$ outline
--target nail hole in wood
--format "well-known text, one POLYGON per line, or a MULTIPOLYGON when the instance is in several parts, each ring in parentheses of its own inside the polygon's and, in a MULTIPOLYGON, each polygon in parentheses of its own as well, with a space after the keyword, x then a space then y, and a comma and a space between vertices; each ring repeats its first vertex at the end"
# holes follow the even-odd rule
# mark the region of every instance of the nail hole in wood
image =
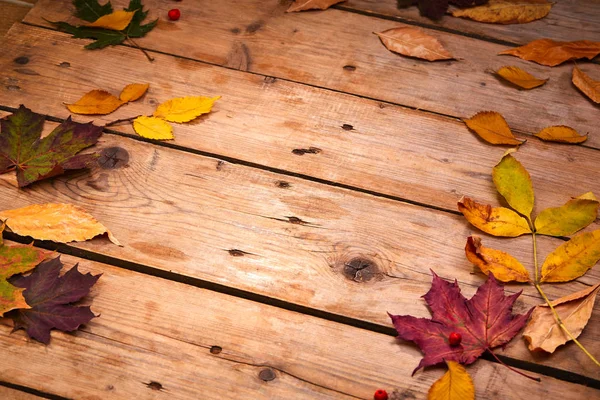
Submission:
POLYGON ((351 72, 356 70, 356 67, 352 65, 345 65, 343 68, 344 70, 349 71, 351 72))
POLYGON ((64 68, 68 68, 72 65, 68 62, 61 62, 59 65, 59 67, 64 68))
POLYGON ((313 154, 319 154, 322 150, 316 147, 310 147, 307 149, 296 149, 292 150, 292 153, 296 155, 313 154))
POLYGON ((247 253, 241 250, 237 249, 230 249, 228 251, 231 256, 238 257, 242 257, 247 253))
POLYGON ((266 382, 274 380, 276 377, 276 376, 273 370, 269 368, 264 368, 266 369, 262 369, 259 373, 259 378, 264 381, 266 382))
POLYGON ((279 180, 280 181, 276 181, 275 185, 280 188, 290 188, 291 186, 291 184, 290 183, 285 181, 279 180))
POLYGON ((343 130, 350 131, 354 129, 353 126, 354 125, 347 124, 343 124, 342 127, 343 130))
POLYGON ((16 58, 13 60, 16 64, 24 65, 28 63, 29 62, 29 58, 25 56, 21 56, 16 58))
POLYGON ((222 348, 219 346, 211 346, 210 351, 211 354, 215 354, 216 355, 221 353, 222 352, 222 348))
POLYGON ((163 387, 161 383, 155 381, 151 381, 145 385, 152 390, 156 390, 158 391, 163 389, 163 387))

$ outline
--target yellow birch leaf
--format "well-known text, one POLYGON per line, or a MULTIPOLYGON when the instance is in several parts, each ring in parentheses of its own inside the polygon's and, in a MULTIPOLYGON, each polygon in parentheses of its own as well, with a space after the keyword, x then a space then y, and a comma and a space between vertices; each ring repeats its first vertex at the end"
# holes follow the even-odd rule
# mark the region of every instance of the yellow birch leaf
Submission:
POLYGON ((73 104, 66 104, 67 108, 72 112, 76 114, 86 114, 84 115, 98 114, 102 115, 111 113, 125 103, 123 102, 113 95, 106 91, 102 90, 92 90, 84 95, 83 97, 73 104))
POLYGON ((543 129, 539 132, 533 135, 545 141, 550 141, 564 143, 581 143, 587 140, 587 135, 581 135, 574 129, 567 126, 551 126, 543 129))
POLYGON ((528 172, 522 165, 522 164, 511 155, 512 149, 508 152, 506 152, 500 162, 493 168, 492 177, 497 190, 505 199, 513 209, 529 218, 533 209, 534 201, 534 193, 530 176, 528 172))
MULTIPOLYGON (((530 320, 523 332, 523 336, 529 343, 528 347, 530 351, 543 350, 552 354, 557 347, 565 343, 571 339, 560 327, 556 322, 555 318, 551 310, 546 303, 535 307, 530 320)), ((552 302, 554 308, 560 317, 567 330, 576 338, 580 335, 591 317, 595 301, 596 296, 600 288, 600 283, 586 289, 558 299, 552 302)))
POLYGON ((154 117, 161 118, 171 122, 175 122, 179 123, 191 121, 201 115, 210 112, 215 101, 217 101, 222 96, 211 97, 197 96, 195 97, 187 97, 171 99, 159 105, 154 113, 154 117))
POLYGON ((119 97, 122 102, 129 102, 137 100, 145 94, 149 87, 149 84, 141 84, 133 83, 135 84, 130 84, 125 87, 120 93, 119 97))
POLYGON ((545 0, 490 0, 487 4, 470 8, 456 9, 452 11, 452 16, 467 18, 480 22, 502 24, 518 24, 527 23, 545 17, 550 11, 553 4, 545 0))
POLYGON ((462 119, 468 128, 478 134, 481 138, 489 143, 494 144, 519 145, 525 142, 515 138, 502 115, 496 112, 488 111, 482 111, 468 119, 462 119))
POLYGON ((522 69, 515 66, 503 66, 495 73, 499 76, 517 86, 524 89, 532 89, 540 86, 546 83, 549 79, 540 79, 536 78, 527 72, 522 69))
POLYGON ((572 199, 560 207, 546 209, 539 213, 535 221, 536 233, 551 236, 569 236, 584 228, 596 220, 598 212, 599 203, 591 191, 579 197, 572 199))
POLYGON ((530 278, 528 272, 522 264, 515 258, 508 253, 497 250, 484 247, 481 243, 481 239, 477 236, 469 236, 465 248, 466 257, 470 262, 479 267, 481 271, 487 275, 491 272, 495 278, 503 282, 509 282, 513 281, 522 282, 529 282, 530 278))
POLYGON ((473 226, 485 232, 494 236, 511 237, 516 237, 525 234, 531 233, 527 220, 512 210, 504 207, 492 207, 489 205, 478 203, 467 197, 462 197, 458 203, 458 209, 473 226))
POLYGON ((110 14, 102 16, 92 23, 86 24, 83 26, 90 27, 101 28, 118 31, 124 30, 130 23, 136 11, 126 11, 122 10, 120 11, 116 11, 110 14))
POLYGON ((162 119, 154 117, 140 116, 133 121, 133 129, 141 136, 149 139, 160 140, 167 140, 174 139, 172 128, 172 126, 162 119))
POLYGON ((475 400, 475 389, 472 379, 466 370, 464 366, 454 361, 446 361, 449 370, 438 380, 430 387, 428 394, 428 400, 475 400))
POLYGON ((379 33, 375 33, 380 39, 384 46, 391 51, 402 55, 424 59, 430 61, 454 59, 454 56, 446 50, 440 42, 435 37, 430 35, 423 30, 419 28, 408 26, 403 27, 393 28, 379 33))
POLYGON ((561 245, 550 254, 547 257, 542 266, 541 273, 541 282, 565 282, 570 281, 582 276, 600 260, 600 230, 596 230, 591 232, 581 233, 575 236, 565 243, 561 245))
POLYGON ((596 103, 600 103, 600 81, 595 81, 586 74, 580 70, 577 66, 575 66, 572 73, 572 81, 575 86, 589 98, 596 103))
POLYGON ((89 240, 98 235, 106 233, 113 244, 121 245, 110 231, 89 214, 79 207, 68 204, 49 204, 37 204, 17 209, 0 211, 0 219, 5 220, 7 227, 13 232, 22 236, 30 236, 35 239, 42 240, 50 240, 55 242, 64 243, 89 240))

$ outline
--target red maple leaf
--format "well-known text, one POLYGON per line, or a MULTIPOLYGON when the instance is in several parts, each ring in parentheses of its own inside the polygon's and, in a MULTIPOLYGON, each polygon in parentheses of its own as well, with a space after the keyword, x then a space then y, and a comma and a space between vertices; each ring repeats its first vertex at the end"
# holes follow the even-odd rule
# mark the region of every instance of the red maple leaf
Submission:
POLYGON ((490 274, 486 282, 479 287, 475 295, 469 301, 461 294, 457 282, 450 283, 442 279, 432 271, 433 277, 431 289, 424 296, 434 318, 430 319, 389 314, 400 338, 416 343, 425 354, 413 372, 413 375, 418 369, 447 361, 455 361, 464 364, 473 363, 483 352, 508 343, 524 326, 534 308, 523 314, 512 314, 512 307, 521 292, 505 297, 503 286, 490 274), (449 335, 454 332, 460 334, 462 339, 459 345, 452 346, 449 342, 449 335))

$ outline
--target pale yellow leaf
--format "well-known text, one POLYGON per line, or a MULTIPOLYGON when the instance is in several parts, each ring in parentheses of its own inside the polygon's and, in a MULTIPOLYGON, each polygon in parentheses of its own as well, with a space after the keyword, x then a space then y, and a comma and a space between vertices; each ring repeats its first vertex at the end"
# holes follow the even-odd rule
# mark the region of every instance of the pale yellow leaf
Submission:
POLYGON ((596 81, 592 79, 586 74, 580 70, 577 66, 575 66, 572 73, 572 81, 575 86, 589 98, 596 103, 600 103, 600 81, 596 81))
POLYGON ((520 68, 515 66, 503 66, 495 73, 499 76, 517 86, 524 89, 532 89, 538 87, 542 85, 548 81, 548 79, 540 79, 536 78, 527 72, 520 68))
POLYGON ((543 129, 539 132, 533 135, 545 141, 550 141, 564 143, 581 143, 587 140, 587 135, 581 135, 574 129, 567 126, 551 126, 543 129))
POLYGON ((599 203, 591 191, 585 194, 569 201, 561 207, 549 208, 544 210, 539 213, 535 221, 536 233, 551 236, 569 236, 584 228, 596 220, 598 212, 599 203))
POLYGON ((481 271, 487 275, 491 272, 495 278, 503 282, 509 282, 513 281, 522 282, 529 282, 530 278, 528 272, 522 264, 515 258, 508 253, 497 250, 484 247, 481 243, 481 239, 477 236, 469 236, 465 248, 465 253, 469 261, 481 269, 481 271))
POLYGON ((67 108, 72 112, 78 114, 83 114, 87 115, 98 114, 102 115, 111 113, 125 103, 107 91, 101 90, 92 90, 84 95, 83 97, 73 104, 66 104, 67 108))
POLYGON ((160 140, 167 140, 174 139, 172 128, 172 126, 164 120, 159 118, 154 117, 140 116, 133 121, 133 129, 141 136, 149 139, 160 140))
POLYGON ((98 235, 107 233, 110 240, 115 244, 120 245, 112 233, 92 216, 79 207, 68 204, 37 204, 17 209, 0 211, 0 219, 6 221, 6 226, 15 233, 22 236, 30 236, 35 239, 42 240, 50 240, 55 242, 64 243, 89 240, 98 235))
POLYGON ((527 170, 523 167, 521 163, 517 160, 508 152, 494 168, 492 173, 493 181, 498 191, 513 209, 529 218, 533 209, 534 201, 534 192, 530 176, 527 170))
POLYGON ((428 34, 424 30, 414 27, 406 26, 404 27, 393 28, 376 34, 387 49, 394 52, 407 56, 424 59, 430 61, 454 59, 453 55, 448 52, 436 38, 428 34))
POLYGON ((468 128, 476 133, 484 140, 491 144, 514 145, 519 145, 526 142, 515 138, 502 115, 496 112, 490 111, 481 111, 472 117, 467 119, 462 119, 468 128))
POLYGON ((167 101, 159 105, 153 115, 158 118, 161 118, 171 122, 175 122, 179 123, 191 121, 201 115, 210 112, 213 105, 221 96, 211 97, 197 96, 195 97, 191 97, 175 98, 167 101))
MULTIPOLYGON (((554 352, 557 347, 565 343, 571 339, 560 327, 556 322, 555 318, 551 310, 546 303, 535 308, 533 312, 530 320, 523 332, 523 336, 528 342, 530 351, 543 350, 550 353, 554 352)), ((595 301, 596 296, 600 288, 600 283, 591 287, 556 300, 551 303, 569 332, 576 338, 580 335, 591 317, 595 301)))
POLYGON ((289 7, 286 12, 296 12, 300 11, 317 9, 324 10, 338 3, 345 1, 346 0, 295 0, 289 7))
POLYGON ((487 4, 470 8, 454 9, 451 14, 455 17, 459 17, 468 18, 480 22, 502 24, 518 24, 527 23, 545 17, 550 11, 553 4, 545 0, 490 0, 487 4))
POLYGON ((527 220, 512 210, 504 207, 492 207, 488 205, 478 203, 467 197, 463 197, 458 203, 458 209, 472 225, 481 230, 494 236, 515 237, 525 234, 531 233, 527 220))
POLYGON ((134 101, 138 99, 144 95, 148 89, 149 84, 141 84, 133 83, 135 84, 130 84, 125 87, 120 93, 119 97, 122 102, 129 102, 134 101))
POLYGON ((428 394, 428 400, 475 400, 475 389, 472 379, 466 370, 464 366, 454 361, 446 361, 449 370, 438 380, 430 387, 428 394))
POLYGON ((95 21, 90 23, 83 25, 87 27, 92 27, 101 28, 118 31, 124 30, 130 23, 136 11, 128 11, 120 10, 107 15, 102 16, 95 21))

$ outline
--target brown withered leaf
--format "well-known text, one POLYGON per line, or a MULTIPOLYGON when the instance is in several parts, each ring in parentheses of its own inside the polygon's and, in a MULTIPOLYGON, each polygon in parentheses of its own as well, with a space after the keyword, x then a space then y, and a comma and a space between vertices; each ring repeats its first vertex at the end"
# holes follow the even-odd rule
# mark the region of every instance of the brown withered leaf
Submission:
POLYGON ((519 145, 525 142, 514 137, 508 125, 502 115, 496 112, 490 111, 482 111, 472 117, 467 119, 462 119, 468 128, 476 133, 484 140, 491 144, 508 145, 519 145))
POLYGON ((515 66, 504 66, 499 69, 496 74, 507 81, 521 88, 526 89, 532 89, 544 85, 549 79, 542 79, 536 78, 527 72, 520 68, 515 66))
POLYGON ((480 22, 502 24, 518 24, 527 23, 545 17, 550 11, 553 4, 545 0, 491 0, 486 4, 475 7, 462 9, 456 9, 451 12, 452 16, 471 19, 480 22))
POLYGON ((545 141, 549 141, 565 143, 581 143, 587 140, 587 135, 581 135, 574 129, 567 126, 551 126, 543 129, 539 132, 533 135, 545 141))
MULTIPOLYGON (((543 350, 552 354, 557 347, 571 340, 556 322, 553 313, 546 303, 535 307, 532 316, 523 333, 523 337, 528 340, 530 351, 543 350)), ((581 334, 591 316, 596 296, 600 288, 600 283, 591 287, 553 301, 552 304, 566 327, 576 339, 581 334)))
POLYGON ((309 10, 316 10, 314 9, 324 10, 338 3, 345 1, 346 0, 295 0, 289 7, 286 12, 295 12, 309 10))
POLYGON ((430 61, 455 59, 455 57, 446 50, 438 40, 421 29, 413 27, 406 26, 404 27, 393 28, 382 32, 376 33, 385 47, 391 51, 403 55, 423 59, 430 61))
POLYGON ((600 42, 595 42, 586 40, 569 42, 565 42, 555 41, 551 39, 539 39, 522 46, 500 52, 499 55, 511 55, 546 66, 556 66, 570 60, 574 60, 583 58, 592 59, 600 53, 600 42))
POLYGON ((572 81, 575 86, 583 93, 589 98, 596 103, 600 103, 600 81, 596 81, 592 79, 586 74, 580 70, 576 65, 574 67, 572 74, 572 81))
POLYGON ((469 261, 478 267, 485 275, 493 274, 495 278, 503 282, 509 282, 513 281, 522 282, 528 282, 531 280, 527 271, 523 265, 515 258, 508 253, 485 247, 481 243, 481 238, 477 236, 473 235, 468 237, 465 249, 465 253, 469 261))

